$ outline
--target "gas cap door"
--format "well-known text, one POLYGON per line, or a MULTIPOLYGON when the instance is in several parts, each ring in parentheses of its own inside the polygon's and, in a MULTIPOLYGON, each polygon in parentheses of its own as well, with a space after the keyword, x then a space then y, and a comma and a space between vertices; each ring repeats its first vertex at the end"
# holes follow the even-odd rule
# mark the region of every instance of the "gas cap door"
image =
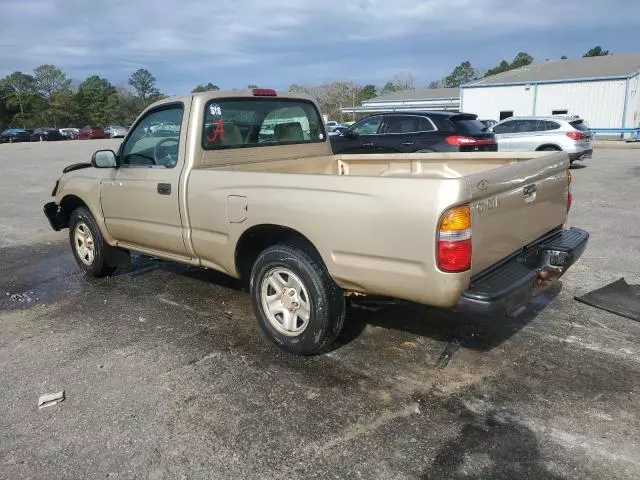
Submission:
POLYGON ((247 217, 248 205, 247 197, 234 195, 229 195, 227 198, 227 218, 230 223, 241 223, 245 221, 247 217))

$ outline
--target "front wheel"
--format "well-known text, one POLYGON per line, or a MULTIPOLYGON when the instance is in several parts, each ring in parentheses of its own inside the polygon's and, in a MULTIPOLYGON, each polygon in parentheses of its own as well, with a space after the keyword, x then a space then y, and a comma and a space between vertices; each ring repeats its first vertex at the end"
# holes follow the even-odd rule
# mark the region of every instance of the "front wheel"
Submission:
POLYGON ((318 255, 301 245, 295 244, 284 244, 269 247, 260 254, 253 267, 250 282, 250 288, 253 308, 261 328, 274 343, 284 350, 297 355, 311 355, 320 353, 326 349, 335 341, 343 326, 346 308, 343 292, 330 276, 318 255))
POLYGON ((109 275, 115 271, 116 267, 108 266, 105 261, 107 250, 109 247, 106 243, 98 226, 91 212, 86 207, 79 207, 71 213, 69 224, 69 237, 74 256, 78 264, 89 276, 98 277, 104 277, 109 275))

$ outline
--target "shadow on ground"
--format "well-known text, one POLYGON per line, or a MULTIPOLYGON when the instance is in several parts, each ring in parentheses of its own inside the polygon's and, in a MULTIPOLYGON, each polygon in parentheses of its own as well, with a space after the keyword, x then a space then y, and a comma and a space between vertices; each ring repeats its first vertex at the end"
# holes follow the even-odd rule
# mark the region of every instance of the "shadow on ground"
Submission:
MULTIPOLYGON (((411 303, 375 297, 355 297, 347 299, 348 311, 344 329, 334 348, 340 348, 359 338, 367 325, 406 332, 447 343, 454 339, 464 347, 481 351, 491 350, 506 341, 533 320, 559 293, 562 284, 557 284, 537 297, 532 307, 516 318, 476 318, 451 311, 433 308, 411 303)), ((0 256, 5 274, 0 279, 0 289, 5 291, 0 300, 0 309, 25 308, 33 306, 35 302, 19 302, 8 294, 28 294, 32 300, 50 300, 64 293, 70 282, 84 278, 76 264, 67 243, 0 249, 0 256)), ((246 286, 241 282, 216 271, 192 267, 156 259, 142 255, 133 255, 130 266, 118 270, 110 280, 117 283, 126 282, 127 278, 144 277, 155 271, 164 272, 177 277, 184 277, 205 285, 212 285, 235 291, 246 291, 246 286)), ((102 280, 90 280, 91 285, 102 280)))

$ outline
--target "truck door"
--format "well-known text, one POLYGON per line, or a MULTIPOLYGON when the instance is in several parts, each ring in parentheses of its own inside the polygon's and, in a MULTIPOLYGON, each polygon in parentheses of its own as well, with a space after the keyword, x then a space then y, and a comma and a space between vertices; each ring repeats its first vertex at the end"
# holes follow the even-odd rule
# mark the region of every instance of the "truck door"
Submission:
POLYGON ((101 190, 101 202, 107 230, 120 244, 138 247, 188 258, 183 236, 182 214, 179 199, 180 179, 185 163, 186 124, 188 117, 183 103, 179 102, 161 106, 146 113, 127 135, 118 153, 118 167, 112 180, 104 181, 101 190), (152 124, 162 126, 152 130, 152 124))

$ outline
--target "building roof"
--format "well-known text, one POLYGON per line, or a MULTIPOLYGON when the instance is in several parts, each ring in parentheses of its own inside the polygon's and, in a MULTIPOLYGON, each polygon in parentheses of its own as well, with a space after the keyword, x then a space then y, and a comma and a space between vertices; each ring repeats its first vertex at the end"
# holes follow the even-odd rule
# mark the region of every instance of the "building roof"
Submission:
POLYGON ((382 102, 386 101, 393 102, 412 100, 426 100, 460 98, 460 88, 438 88, 434 89, 424 88, 416 88, 418 89, 396 91, 388 94, 369 99, 362 102, 363 106, 370 102, 382 102))
POLYGON ((471 82, 463 87, 484 86, 510 84, 543 83, 551 83, 569 80, 581 80, 613 78, 624 78, 633 76, 640 71, 640 53, 622 54, 593 57, 542 62, 529 65, 471 82))

